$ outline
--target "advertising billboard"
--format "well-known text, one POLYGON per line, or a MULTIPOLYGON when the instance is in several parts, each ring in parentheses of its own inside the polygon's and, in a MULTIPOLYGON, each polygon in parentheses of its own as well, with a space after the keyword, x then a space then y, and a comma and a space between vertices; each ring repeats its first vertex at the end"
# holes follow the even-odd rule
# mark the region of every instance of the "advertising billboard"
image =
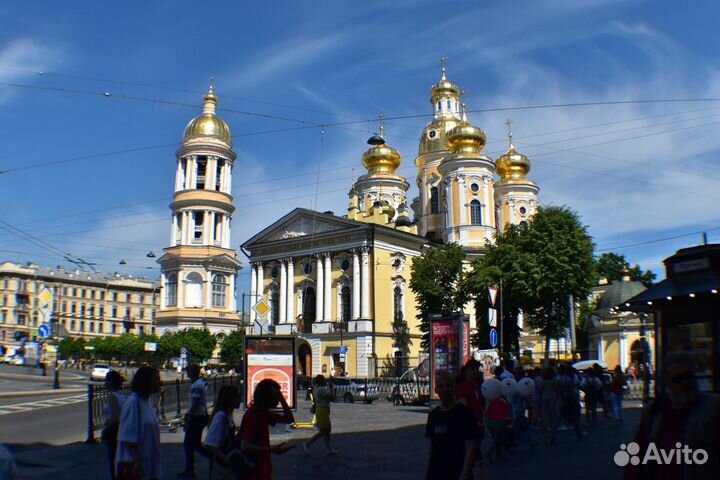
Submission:
POLYGON ((264 379, 271 379, 277 382, 291 409, 296 409, 296 391, 295 342, 295 338, 272 336, 246 336, 245 341, 245 385, 246 405, 250 405, 257 384, 264 379))
MULTIPOLYGON (((446 371, 450 376, 455 377, 459 374, 460 368, 470 356, 470 341, 469 322, 467 316, 458 314, 431 320, 431 386, 434 387, 435 378, 439 372, 446 371)), ((433 387, 432 398, 438 399, 433 387)))

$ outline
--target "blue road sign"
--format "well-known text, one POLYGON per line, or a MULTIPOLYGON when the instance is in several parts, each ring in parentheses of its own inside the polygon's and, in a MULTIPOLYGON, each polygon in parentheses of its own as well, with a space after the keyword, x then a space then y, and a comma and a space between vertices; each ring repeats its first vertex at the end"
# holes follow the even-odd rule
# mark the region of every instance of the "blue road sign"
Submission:
POLYGON ((498 334, 496 329, 491 327, 490 332, 490 341, 491 347, 495 348, 497 346, 498 340, 498 334))
POLYGON ((49 338, 51 334, 51 330, 50 326, 46 324, 42 324, 38 329, 38 336, 43 339, 45 339, 49 338))
POLYGON ((339 353, 342 355, 346 355, 348 350, 348 347, 343 345, 339 347, 339 353))

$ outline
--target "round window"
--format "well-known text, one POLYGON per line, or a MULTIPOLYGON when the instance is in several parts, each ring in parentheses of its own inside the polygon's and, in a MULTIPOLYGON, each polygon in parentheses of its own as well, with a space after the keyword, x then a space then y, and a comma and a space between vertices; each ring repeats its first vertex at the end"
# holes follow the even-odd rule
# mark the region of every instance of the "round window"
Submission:
POLYGON ((340 265, 341 270, 343 271, 347 271, 350 267, 350 263, 348 259, 343 259, 340 265))
POLYGON ((271 271, 271 277, 273 278, 277 278, 278 274, 278 270, 277 268, 273 268, 271 271))
POLYGON ((303 264, 303 271, 305 275, 309 275, 312 273, 313 269, 312 265, 310 262, 303 264))
POLYGON ((470 187, 471 191, 474 192, 478 192, 480 188, 478 184, 476 183, 472 183, 470 187))
POLYGON ((438 131, 433 129, 427 132, 427 137, 431 140, 438 138, 439 133, 438 131))
POLYGON ((525 215, 527 212, 527 210, 524 206, 519 208, 519 213, 523 215, 525 215))

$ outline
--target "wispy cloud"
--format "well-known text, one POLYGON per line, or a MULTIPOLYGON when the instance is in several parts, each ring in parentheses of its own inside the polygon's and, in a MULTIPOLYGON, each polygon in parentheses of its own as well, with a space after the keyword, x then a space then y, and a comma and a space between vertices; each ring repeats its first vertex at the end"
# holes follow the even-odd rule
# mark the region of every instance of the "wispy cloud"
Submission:
MULTIPOLYGON (((14 82, 46 69, 56 67, 63 63, 63 55, 57 48, 48 46, 28 38, 19 38, 11 41, 0 50, 0 82, 14 82)), ((0 101, 4 101, 16 91, 10 87, 0 87, 0 101)))

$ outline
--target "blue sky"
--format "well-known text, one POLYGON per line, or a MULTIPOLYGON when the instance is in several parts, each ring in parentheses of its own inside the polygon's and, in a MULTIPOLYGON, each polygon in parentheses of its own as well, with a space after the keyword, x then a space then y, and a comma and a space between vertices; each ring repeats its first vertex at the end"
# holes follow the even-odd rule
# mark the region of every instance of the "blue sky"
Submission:
MULTIPOLYGON (((699 231, 708 230, 710 241, 720 241, 720 175, 717 168, 720 148, 720 101, 646 103, 507 110, 496 109, 537 105, 671 99, 720 99, 720 37, 715 32, 720 7, 715 1, 695 1, 691 10, 680 2, 575 0, 437 2, 420 0, 385 2, 317 1, 215 2, 169 1, 136 2, 4 1, 0 6, 0 124, 0 219, 63 251, 98 264, 99 270, 158 276, 146 254, 168 246, 175 155, 184 127, 199 112, 209 76, 214 75, 221 113, 233 132, 238 156, 232 184, 237 211, 232 223, 234 247, 297 206, 344 213, 352 178, 362 173, 360 158, 380 111, 388 117, 411 117, 386 121, 386 139, 403 154, 402 172, 414 187, 414 159, 421 130, 430 117, 429 88, 439 77, 439 56, 448 56, 448 77, 465 89, 470 121, 486 131, 489 141, 486 152, 494 158, 506 148, 505 118, 512 117, 516 147, 534 161, 530 176, 539 184, 541 204, 569 205, 582 216, 600 251, 614 250, 663 276, 661 259, 700 241, 699 231), (315 126, 356 120, 361 122, 337 127, 315 126)), ((65 263, 61 257, 0 228, 0 259, 54 266, 65 263)), ((242 271, 238 291, 249 290, 248 269, 242 271)))

